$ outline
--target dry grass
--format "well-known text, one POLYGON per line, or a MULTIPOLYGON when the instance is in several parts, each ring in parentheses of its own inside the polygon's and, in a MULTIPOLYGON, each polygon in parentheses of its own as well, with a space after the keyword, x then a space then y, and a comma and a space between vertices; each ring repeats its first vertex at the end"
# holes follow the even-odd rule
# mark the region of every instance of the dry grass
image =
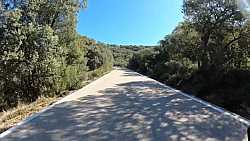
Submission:
MULTIPOLYGON (((38 113, 38 112, 52 104, 62 98, 63 97, 41 97, 34 102, 29 104, 20 104, 16 107, 7 111, 3 112, 0 112, 0 133, 1 133, 16 125, 17 124, 33 114, 38 113)), ((104 73, 104 71, 102 74, 95 77, 90 78, 90 80, 84 81, 82 85, 85 86, 102 76, 110 72, 112 70, 108 70, 110 71, 104 73)), ((66 95, 62 95, 65 96, 75 91, 72 91, 68 93, 66 93, 66 95)))
POLYGON ((1 112, 0 115, 0 133, 3 132, 8 129, 14 126, 21 121, 35 113, 36 113, 40 111, 51 104, 55 102, 58 99, 55 97, 49 98, 41 97, 36 101, 32 103, 27 105, 28 104, 19 104, 16 108, 9 110, 5 112, 1 112))

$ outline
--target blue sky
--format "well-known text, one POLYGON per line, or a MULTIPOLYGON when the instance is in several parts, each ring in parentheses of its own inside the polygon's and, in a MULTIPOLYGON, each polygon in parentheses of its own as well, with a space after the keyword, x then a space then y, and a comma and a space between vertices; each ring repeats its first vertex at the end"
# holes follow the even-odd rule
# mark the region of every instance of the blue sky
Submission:
POLYGON ((177 24, 183 20, 183 14, 181 13, 182 5, 182 0, 88 0, 88 8, 80 12, 78 22, 78 32, 82 35, 84 35, 105 43, 119 44, 126 45, 155 45, 167 34, 171 33, 173 29, 177 26, 177 24))

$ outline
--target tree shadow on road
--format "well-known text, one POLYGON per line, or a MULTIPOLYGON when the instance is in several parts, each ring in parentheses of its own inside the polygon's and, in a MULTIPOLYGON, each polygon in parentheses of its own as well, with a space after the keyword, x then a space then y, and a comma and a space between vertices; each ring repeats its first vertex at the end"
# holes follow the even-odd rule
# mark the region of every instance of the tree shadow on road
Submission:
POLYGON ((191 99, 175 93, 169 89, 167 89, 153 81, 134 81, 136 82, 126 83, 118 85, 114 88, 110 88, 100 91, 101 95, 89 95, 81 98, 75 101, 65 102, 57 105, 44 113, 30 123, 22 127, 19 132, 10 136, 9 140, 16 140, 55 141, 59 141, 63 140, 68 141, 128 141, 146 140, 153 141, 204 141, 208 140, 221 141, 227 140, 234 141, 244 140, 246 131, 243 129, 243 125, 237 121, 202 104, 195 102, 191 99))

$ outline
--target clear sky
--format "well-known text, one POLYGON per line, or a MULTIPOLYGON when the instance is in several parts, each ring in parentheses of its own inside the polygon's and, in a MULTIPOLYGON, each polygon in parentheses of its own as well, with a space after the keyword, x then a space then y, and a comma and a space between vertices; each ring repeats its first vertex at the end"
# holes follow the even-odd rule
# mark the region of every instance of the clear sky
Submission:
POLYGON ((128 45, 126 44, 137 45, 155 45, 166 35, 172 32, 172 31, 177 25, 177 24, 183 20, 183 15, 181 11, 182 5, 183 0, 88 0, 88 8, 80 12, 78 22, 78 32, 82 35, 84 35, 105 43, 117 44, 128 45))

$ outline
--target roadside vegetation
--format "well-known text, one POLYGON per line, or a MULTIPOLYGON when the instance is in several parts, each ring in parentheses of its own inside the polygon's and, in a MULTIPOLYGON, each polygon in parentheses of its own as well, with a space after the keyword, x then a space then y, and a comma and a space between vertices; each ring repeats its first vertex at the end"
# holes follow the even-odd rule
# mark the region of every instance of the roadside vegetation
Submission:
POLYGON ((2 0, 0 3, 0 88, 0 129, 2 131, 12 126, 16 123, 33 113, 38 111, 52 103, 59 97, 64 96, 73 90, 79 89, 90 81, 101 76, 113 68, 113 58, 111 50, 102 44, 96 42, 96 41, 80 35, 76 32, 77 17, 78 11, 85 6, 82 1, 62 0, 63 1, 53 0, 2 0))
POLYGON ((0 132, 6 130, 33 113, 37 112, 51 104, 61 97, 66 95, 71 91, 78 89, 111 70, 113 65, 120 67, 127 67, 155 79, 215 104, 250 119, 250 23, 239 11, 235 0, 222 1, 218 0, 184 0, 183 9, 185 20, 178 25, 173 32, 160 41, 158 46, 135 46, 113 45, 104 44, 84 36, 78 34, 76 30, 77 18, 77 14, 85 5, 84 1, 60 0, 2 0, 0 4, 0 117, 0 132))
POLYGON ((226 109, 250 119, 250 64, 249 60, 250 56, 250 23, 240 12, 237 7, 236 1, 200 0, 184 0, 183 11, 185 16, 185 20, 177 26, 173 32, 160 41, 160 46, 143 50, 135 54, 130 61, 128 67, 134 70, 149 76, 166 84, 170 85, 220 106, 224 107, 226 109))
POLYGON ((143 46, 127 45, 107 45, 112 51, 113 56, 114 60, 114 66, 120 67, 124 68, 128 66, 129 62, 132 58, 134 55, 135 54, 140 51, 147 48, 151 48, 151 46, 143 46))
MULTIPOLYGON (((77 90, 66 90, 68 91, 61 92, 61 94, 60 95, 46 96, 41 96, 33 102, 29 103, 23 103, 19 102, 16 107, 14 107, 2 112, 0 112, 0 133, 1 133, 14 126, 20 122, 34 114, 39 112, 50 105, 51 105, 67 95, 68 95, 76 91, 77 90)), ((88 76, 88 79, 84 81, 81 82, 81 86, 83 87, 107 73, 109 72, 108 70, 104 71, 103 69, 99 69, 97 70, 88 72, 86 75, 88 76)))
POLYGON ((55 97, 39 97, 35 102, 28 104, 23 104, 19 103, 18 106, 12 109, 7 110, 9 111, 1 112, 0 115, 0 133, 1 133, 14 126, 26 118, 27 118, 33 114, 38 112, 40 111, 54 102, 59 98, 55 97))

